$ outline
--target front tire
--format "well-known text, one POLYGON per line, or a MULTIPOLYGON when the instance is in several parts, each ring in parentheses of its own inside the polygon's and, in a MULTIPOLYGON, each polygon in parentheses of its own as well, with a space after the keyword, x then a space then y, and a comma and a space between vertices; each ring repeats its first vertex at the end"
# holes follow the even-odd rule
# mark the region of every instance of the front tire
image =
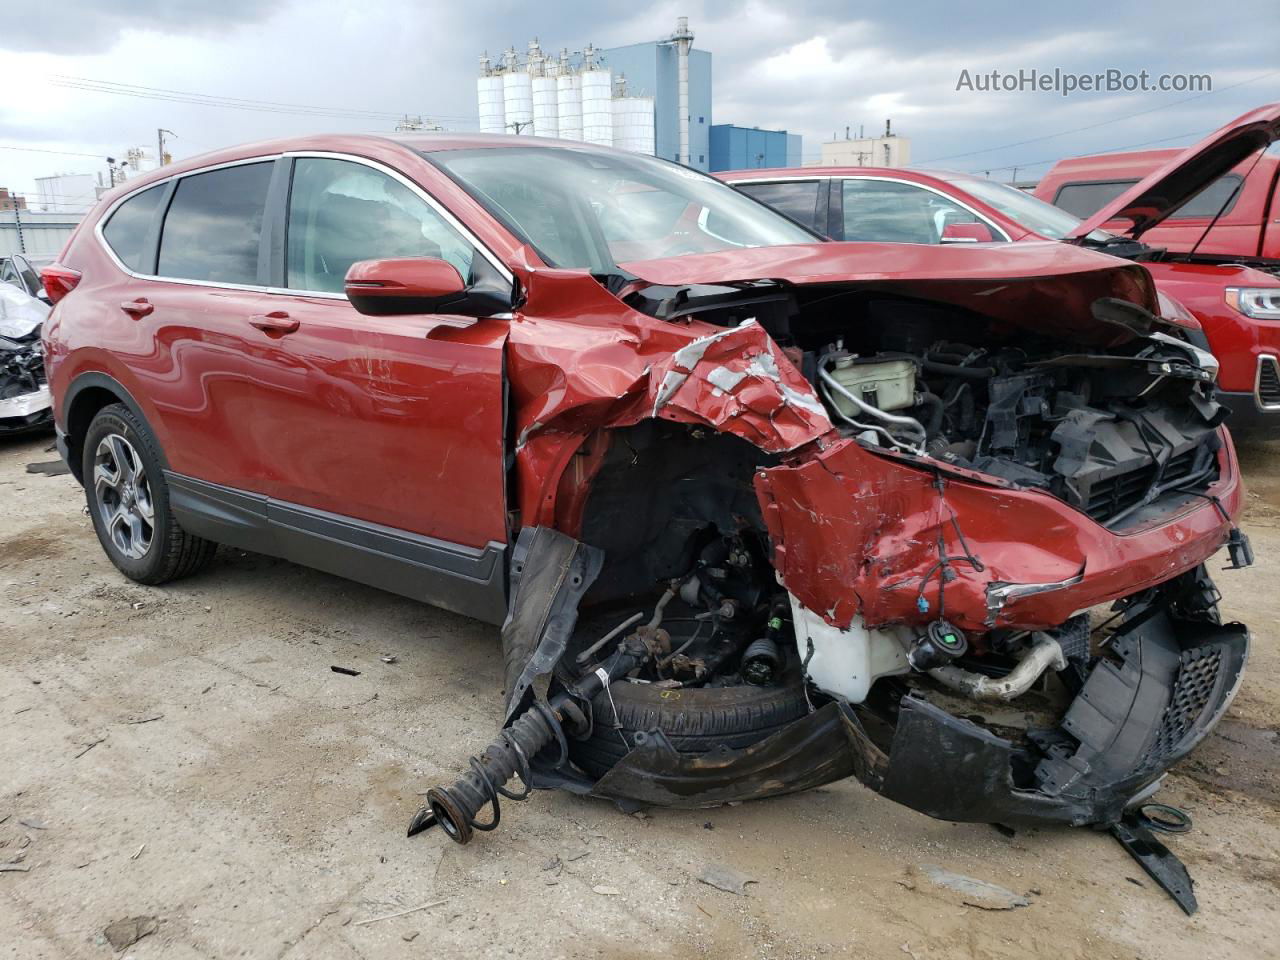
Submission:
POLYGON ((172 514, 158 444, 149 428, 123 404, 111 404, 97 413, 86 432, 82 455, 82 466, 88 510, 100 543, 112 563, 131 580, 148 585, 158 585, 193 574, 207 565, 216 551, 217 543, 186 533, 172 514))

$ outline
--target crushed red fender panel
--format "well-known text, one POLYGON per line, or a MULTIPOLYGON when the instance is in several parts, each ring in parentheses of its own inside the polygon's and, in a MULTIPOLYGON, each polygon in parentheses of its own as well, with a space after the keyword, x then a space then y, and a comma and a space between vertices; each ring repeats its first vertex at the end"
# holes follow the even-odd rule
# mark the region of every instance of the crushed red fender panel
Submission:
POLYGON ((909 462, 873 454, 853 440, 843 440, 800 462, 757 471, 755 485, 774 550, 774 563, 785 585, 804 605, 843 630, 860 614, 870 628, 891 623, 925 623, 943 616, 963 630, 984 631, 996 627, 1039 629, 1060 625, 1075 613, 1163 582, 1190 569, 1227 541, 1242 500, 1233 448, 1227 442, 1219 452, 1221 477, 1206 493, 1220 502, 1227 514, 1203 509, 1203 498, 1191 499, 1185 509, 1156 523, 1117 533, 1089 520, 1067 504, 1039 492, 968 479, 923 461, 909 462))

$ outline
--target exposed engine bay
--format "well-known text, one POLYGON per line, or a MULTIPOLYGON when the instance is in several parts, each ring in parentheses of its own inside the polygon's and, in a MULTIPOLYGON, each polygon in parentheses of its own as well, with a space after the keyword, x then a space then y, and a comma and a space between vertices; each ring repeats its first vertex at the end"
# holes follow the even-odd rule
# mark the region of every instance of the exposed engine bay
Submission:
POLYGON ((50 309, 44 303, 9 284, 0 283, 0 433, 13 433, 52 428, 51 400, 45 374, 43 350, 40 339, 42 324, 50 309))
MULTIPOLYGON (((629 306, 677 326, 695 318, 716 328, 677 351, 650 406, 653 414, 693 381, 723 411, 771 409, 751 391, 776 391, 790 409, 830 420, 829 434, 803 451, 768 452, 738 436, 654 417, 595 433, 578 449, 589 483, 575 537, 527 526, 517 548, 513 605, 503 632, 508 661, 508 727, 453 787, 432 792, 413 829, 437 823, 465 843, 480 808, 504 795, 507 778, 638 804, 701 806, 796 791, 851 775, 886 796, 940 818, 1008 823, 1098 823, 1127 831, 1131 853, 1157 842, 1132 816, 1158 787, 1164 768, 1191 749, 1224 712, 1237 688, 1249 640, 1241 624, 1222 625, 1203 557, 1225 543, 1235 566, 1252 562, 1247 542, 1214 492, 1225 461, 1213 357, 1132 302, 1095 300, 1093 336, 1054 332, 1060 323, 1010 325, 1000 314, 857 288, 795 287, 760 280, 731 286, 641 287, 622 294, 629 306), (1169 545, 1150 529, 1203 506, 1178 558, 1155 559, 1169 545), (1114 544, 1124 533, 1132 562, 1114 544)), ((1143 864, 1168 889, 1190 889, 1164 861, 1143 864)))

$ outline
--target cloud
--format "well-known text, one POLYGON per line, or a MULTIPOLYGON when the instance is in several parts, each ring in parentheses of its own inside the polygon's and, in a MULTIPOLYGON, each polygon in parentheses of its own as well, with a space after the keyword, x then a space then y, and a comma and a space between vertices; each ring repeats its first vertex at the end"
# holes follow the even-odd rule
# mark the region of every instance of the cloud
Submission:
MULTIPOLYGON (((1147 6, 1082 2, 1064 6, 993 0, 979 4, 889 0, 794 0, 786 5, 768 0, 662 0, 643 6, 627 0, 593 2, 492 0, 472 5, 414 0, 273 0, 169 0, 70 0, 61 4, 29 5, 0 32, 0 86, 11 94, 0 102, 0 143, 105 155, 135 144, 152 144, 159 126, 178 133, 169 145, 178 158, 230 143, 313 132, 388 131, 392 122, 225 109, 160 99, 129 98, 52 86, 45 76, 68 75, 224 96, 433 116, 450 128, 475 129, 477 57, 538 38, 546 50, 628 44, 669 35, 678 15, 688 15, 699 47, 714 54, 714 120, 802 133, 806 156, 815 159, 822 141, 848 126, 878 130, 891 118, 896 131, 913 139, 913 157, 963 169, 1044 168, 1055 158, 1206 131, 1260 103, 1280 99, 1280 74, 1227 91, 1224 87, 1275 70, 1280 28, 1272 0, 1237 0, 1229 14, 1197 0, 1166 1, 1155 16, 1147 6), (1212 74, 1219 93, 1181 104, 1176 94, 1058 96, 1040 93, 971 93, 955 90, 958 73, 1035 67, 1088 72, 1112 67, 1212 74), (1160 108, 1125 121, 1018 146, 1007 146, 1151 109, 1160 108)), ((95 158, 0 151, 0 185, 31 189, 30 178, 59 170, 102 170, 95 158)))
POLYGON ((27 3, 5 15, 4 29, 0 31, 0 48, 27 52, 92 53, 110 50, 125 30, 141 30, 164 34, 208 34, 232 26, 264 19, 282 4, 267 0, 133 0, 61 0, 57 3, 27 3))

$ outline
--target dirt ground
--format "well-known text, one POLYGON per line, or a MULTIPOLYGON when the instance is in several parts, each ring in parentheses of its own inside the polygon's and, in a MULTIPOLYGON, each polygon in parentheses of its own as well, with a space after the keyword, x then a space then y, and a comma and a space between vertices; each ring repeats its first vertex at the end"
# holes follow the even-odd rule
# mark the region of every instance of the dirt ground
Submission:
POLYGON ((851 780, 799 796, 698 812, 656 810, 642 819, 600 802, 547 793, 505 807, 501 829, 462 849, 435 830, 408 841, 403 833, 427 786, 452 778, 498 728, 501 663, 496 629, 294 565, 223 549, 210 572, 168 588, 142 588, 127 581, 106 561, 82 512, 83 494, 70 477, 31 474, 27 465, 55 460, 48 438, 0 441, 0 862, 29 868, 0 872, 0 957, 113 957, 104 929, 123 918, 154 917, 156 930, 121 954, 138 958, 655 957, 1090 958, 1189 960, 1275 957, 1280 951, 1280 654, 1280 444, 1242 450, 1250 491, 1248 525, 1259 559, 1253 569, 1219 575, 1226 615, 1251 625, 1256 643, 1242 692, 1219 731, 1171 775, 1161 797, 1192 812, 1195 831, 1169 840, 1195 876, 1201 911, 1187 919, 1107 834, 1046 828, 1005 836, 988 826, 939 823, 878 798, 851 780), (926 879, 931 865, 1000 885, 1028 897, 1029 906, 1001 911, 976 908, 926 879), (740 897, 696 880, 707 866, 730 867, 754 879, 740 897), (332 664, 358 669, 359 677, 335 674, 332 664))

